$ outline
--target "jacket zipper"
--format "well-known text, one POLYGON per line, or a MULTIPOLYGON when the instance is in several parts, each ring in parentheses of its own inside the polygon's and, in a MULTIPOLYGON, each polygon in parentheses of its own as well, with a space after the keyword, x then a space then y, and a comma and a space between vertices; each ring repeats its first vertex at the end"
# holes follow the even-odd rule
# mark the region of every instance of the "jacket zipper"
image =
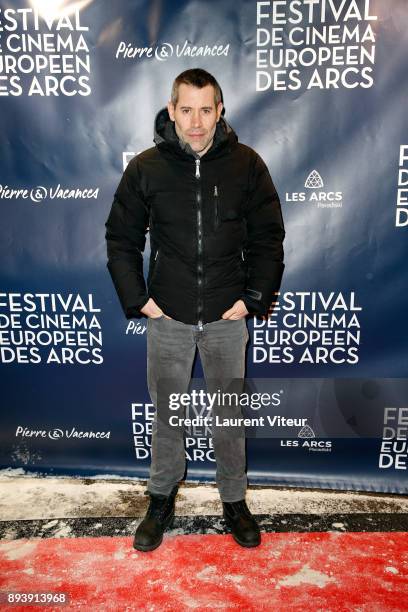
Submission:
POLYGON ((215 210, 215 230, 219 229, 218 228, 218 189, 216 184, 214 187, 214 192, 215 210))
MULTIPOLYGON (((198 308, 197 312, 198 316, 198 328, 201 332, 203 329, 203 323, 202 319, 203 315, 203 299, 202 295, 203 283, 203 275, 202 252, 203 248, 202 237, 202 220, 201 197, 201 184, 198 182, 196 191, 197 213, 197 247, 198 251, 197 270, 198 294, 198 308)), ((198 181, 200 178, 200 158, 195 160, 196 169, 195 176, 198 181)))

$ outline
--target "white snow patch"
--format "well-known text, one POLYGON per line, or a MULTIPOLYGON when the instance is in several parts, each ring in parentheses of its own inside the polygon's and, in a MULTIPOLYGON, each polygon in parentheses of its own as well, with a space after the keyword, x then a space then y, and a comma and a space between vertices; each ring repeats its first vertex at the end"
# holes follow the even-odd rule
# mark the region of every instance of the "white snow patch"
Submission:
POLYGON ((125 552, 123 550, 119 550, 114 553, 113 558, 116 560, 121 560, 125 558, 125 552))
POLYGON ((3 539, 6 540, 13 540, 17 539, 17 530, 13 528, 10 528, 6 530, 3 536, 3 539))
POLYGON ((217 574, 217 570, 215 566, 207 566, 196 575, 197 579, 205 581, 208 580, 213 580, 215 575, 217 574))
MULTIPOLYGON (((7 468, 0 471, 0 483, 2 492, 0 500, 0 521, 65 519, 78 516, 98 518, 112 516, 134 518, 135 512, 142 517, 145 513, 145 508, 142 502, 146 484, 143 479, 107 474, 96 475, 91 477, 75 476, 61 476, 26 471, 22 468, 7 468)), ((249 489, 247 493, 247 503, 254 514, 273 514, 282 516, 282 524, 286 524, 286 515, 299 513, 325 515, 344 513, 364 513, 373 511, 380 500, 384 513, 408 512, 408 497, 404 498, 400 495, 391 495, 378 498, 369 493, 303 489, 267 486, 263 488, 249 489)), ((181 486, 176 501, 176 516, 209 515, 222 515, 222 508, 217 489, 214 485, 186 481, 186 486, 181 486)), ((341 537, 344 528, 340 528, 336 535, 341 537)))
POLYGON ((0 549, 4 552, 5 556, 8 560, 16 560, 21 558, 33 552, 37 546, 37 542, 29 541, 24 542, 20 540, 13 540, 13 541, 1 544, 0 549))
POLYGON ((229 580, 233 582, 240 583, 244 578, 244 576, 240 575, 228 575, 228 574, 223 577, 227 580, 229 580))
POLYGON ((54 532, 53 537, 58 538, 68 537, 68 536, 72 534, 72 530, 71 530, 70 526, 62 521, 60 521, 59 524, 58 529, 54 532))
MULTIPOLYGON (((27 472, 22 468, 13 468, 9 467, 1 470, 0 471, 0 479, 2 478, 6 478, 19 476, 23 476, 27 475, 27 472)), ((34 473, 32 472, 28 475, 35 477, 33 476, 38 476, 38 473, 34 473)))
POLYGON ((49 529, 57 525, 58 525, 58 520, 55 519, 55 520, 50 521, 43 525, 43 530, 45 529, 49 529))
POLYGON ((175 529, 170 529, 166 534, 167 537, 172 537, 178 535, 185 535, 185 530, 182 528, 173 528, 175 529))
POLYGON ((306 564, 296 573, 292 575, 282 579, 278 581, 278 585, 283 586, 297 586, 303 583, 312 584, 319 587, 324 587, 328 583, 333 581, 334 579, 329 577, 327 574, 311 568, 306 564))

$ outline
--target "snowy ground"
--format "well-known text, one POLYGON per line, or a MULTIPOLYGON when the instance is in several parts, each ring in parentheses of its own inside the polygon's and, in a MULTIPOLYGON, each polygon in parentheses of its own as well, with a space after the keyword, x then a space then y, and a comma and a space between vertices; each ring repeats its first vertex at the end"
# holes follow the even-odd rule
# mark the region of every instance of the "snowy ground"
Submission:
MULTIPOLYGON (((7 539, 23 537, 74 537, 78 535, 127 535, 132 533, 145 512, 149 498, 144 494, 146 481, 108 476, 91 478, 60 477, 26 474, 23 470, 11 469, 0 471, 0 537, 7 539)), ((276 487, 249 487, 247 494, 247 503, 266 531, 325 531, 329 530, 346 531, 408 531, 408 497, 397 495, 276 487)), ((208 484, 186 483, 180 486, 176 502, 176 521, 173 528, 181 533, 222 533, 224 529, 220 499, 215 485, 208 484)))

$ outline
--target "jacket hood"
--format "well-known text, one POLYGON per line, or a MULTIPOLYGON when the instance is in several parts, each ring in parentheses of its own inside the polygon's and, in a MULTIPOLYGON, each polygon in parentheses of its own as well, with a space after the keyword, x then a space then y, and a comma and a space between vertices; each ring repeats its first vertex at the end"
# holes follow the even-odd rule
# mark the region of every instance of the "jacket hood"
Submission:
MULTIPOLYGON (((157 114, 154 123, 154 141, 157 147, 161 150, 169 150, 181 157, 189 157, 199 158, 200 156, 192 149, 188 143, 184 143, 179 139, 175 130, 174 123, 170 118, 167 107, 163 107, 157 114)), ((234 130, 222 116, 218 122, 217 121, 213 142, 210 148, 205 154, 206 157, 214 157, 223 152, 229 149, 238 142, 238 138, 234 130)))

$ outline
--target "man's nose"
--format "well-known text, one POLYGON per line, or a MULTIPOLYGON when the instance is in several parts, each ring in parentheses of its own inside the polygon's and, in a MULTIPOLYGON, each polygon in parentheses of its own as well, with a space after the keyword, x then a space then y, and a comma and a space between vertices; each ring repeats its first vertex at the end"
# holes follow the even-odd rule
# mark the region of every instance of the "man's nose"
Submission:
POLYGON ((192 127, 196 128, 197 127, 201 127, 202 123, 201 120, 201 116, 199 111, 193 111, 192 116, 192 127))

